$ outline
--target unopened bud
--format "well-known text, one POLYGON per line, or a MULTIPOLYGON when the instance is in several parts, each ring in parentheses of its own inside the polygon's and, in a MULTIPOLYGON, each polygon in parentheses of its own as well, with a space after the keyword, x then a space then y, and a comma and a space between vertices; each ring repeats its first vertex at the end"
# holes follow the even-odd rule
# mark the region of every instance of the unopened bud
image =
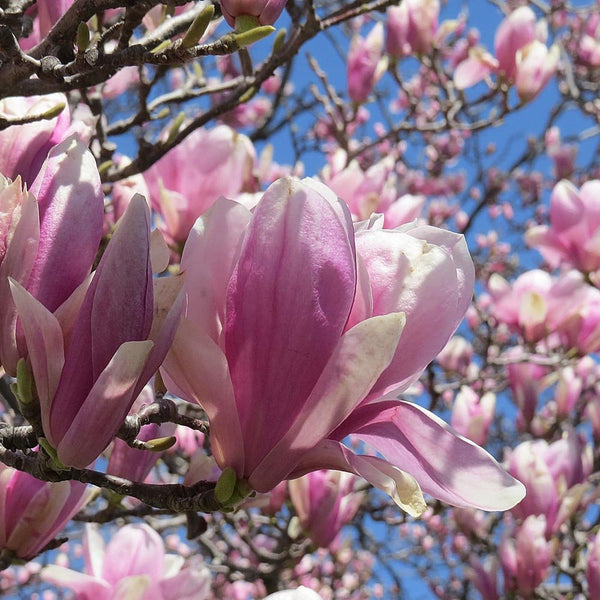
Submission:
POLYGON ((176 443, 177 439, 175 436, 166 436, 168 437, 157 438, 144 442, 145 449, 154 452, 162 452, 172 447, 176 443))
POLYGON ((214 15, 215 7, 211 4, 204 8, 194 20, 185 35, 182 41, 182 46, 187 49, 196 45, 203 36, 211 21, 214 15))
POLYGON ((161 52, 170 46, 171 43, 170 40, 165 40, 162 42, 157 46, 153 49, 150 51, 154 54, 157 54, 161 52))
POLYGON ((185 113, 181 111, 173 121, 166 141, 167 145, 171 143, 176 137, 183 123, 185 118, 185 113))
POLYGON ((32 403, 36 396, 35 384, 32 373, 24 359, 20 358, 17 364, 17 374, 16 395, 20 404, 28 405, 32 403))
POLYGON ((46 120, 50 120, 60 115, 65 108, 66 104, 64 103, 60 103, 55 106, 40 114, 39 118, 46 120))
POLYGON ((222 504, 227 504, 231 498, 236 488, 237 478, 235 471, 231 467, 227 467, 221 474, 216 484, 214 492, 216 499, 222 504))
POLYGON ((278 30, 273 42, 272 54, 277 54, 281 49, 283 45, 285 38, 287 34, 287 29, 283 28, 278 30))
POLYGON ((269 26, 260 26, 244 32, 234 34, 235 40, 240 47, 245 47, 263 39, 275 31, 273 26, 267 25, 269 26))
POLYGON ((78 51, 83 52, 87 49, 90 39, 90 33, 86 23, 81 21, 77 30, 77 43, 78 51))

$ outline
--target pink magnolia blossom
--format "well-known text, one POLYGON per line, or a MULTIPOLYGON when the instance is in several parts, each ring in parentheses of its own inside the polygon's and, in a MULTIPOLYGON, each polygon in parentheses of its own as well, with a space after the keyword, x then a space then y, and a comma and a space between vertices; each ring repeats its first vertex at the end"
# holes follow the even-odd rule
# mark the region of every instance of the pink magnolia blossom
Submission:
POLYGON ((53 564, 42 569, 42 579, 57 586, 71 589, 75 594, 75 600, 84 600, 91 598, 98 600, 116 600, 120 599, 135 600, 204 600, 209 597, 211 576, 205 566, 185 565, 183 557, 165 553, 163 541, 159 534, 144 523, 123 526, 112 538, 106 548, 100 533, 91 525, 86 525, 84 540, 84 574, 53 564))
POLYGON ((19 97, 7 98, 0 101, 0 114, 6 118, 19 118, 36 115, 41 115, 55 109, 61 105, 65 107, 58 115, 51 119, 45 119, 21 125, 15 125, 0 131, 0 174, 13 180, 20 176, 27 186, 31 186, 51 148, 61 142, 65 137, 70 124, 70 117, 66 97, 62 94, 52 94, 50 95, 27 98, 19 97))
POLYGON ((544 581, 553 557, 555 544, 551 541, 547 541, 545 537, 546 525, 546 517, 542 515, 536 516, 531 515, 526 519, 516 532, 514 541, 507 536, 503 538, 499 551, 505 579, 505 591, 516 590, 522 598, 531 598, 536 587, 544 581))
POLYGON ((289 481, 288 485, 290 498, 299 520, 300 525, 306 532, 308 536, 317 546, 325 548, 332 544, 344 525, 350 522, 355 515, 365 494, 355 491, 356 485, 359 480, 353 474, 336 471, 318 470, 307 474, 300 478, 289 481))
POLYGON ((580 191, 569 182, 564 180, 556 184, 553 189, 550 202, 550 226, 543 225, 532 228, 525 234, 528 244, 538 249, 551 267, 556 268, 562 264, 568 265, 587 273, 600 269, 600 209, 598 201, 600 194, 600 180, 591 180, 583 184, 580 191))
POLYGON ((517 69, 515 83, 517 93, 520 99, 525 102, 529 101, 536 97, 549 82, 553 77, 557 69, 560 53, 558 46, 553 45, 549 50, 545 44, 537 40, 535 40, 518 51, 517 56, 517 69))
POLYGON ((585 24, 583 34, 579 41, 577 56, 580 62, 591 67, 596 67, 600 66, 600 16, 596 13, 592 13, 585 24))
POLYGON ((438 363, 447 371, 453 372, 465 375, 471 364, 473 353, 473 346, 464 337, 456 335, 450 339, 446 345, 438 355, 437 358, 438 363))
MULTIPOLYGON (((57 451, 59 459, 66 465, 85 467, 105 449, 122 423, 133 402, 160 364, 169 346, 180 316, 181 300, 174 302, 172 307, 154 306, 150 254, 149 210, 144 199, 138 196, 133 200, 118 226, 87 288, 74 295, 73 304, 60 313, 53 314, 15 281, 11 279, 11 289, 22 323, 40 403, 43 430, 49 442, 57 451)), ((157 289, 164 290, 170 280, 157 280, 157 289)))
POLYGON ((477 444, 482 445, 486 443, 489 429, 494 417, 496 398, 495 394, 489 392, 484 394, 480 397, 474 390, 467 386, 462 386, 456 397, 452 412, 451 425, 460 433, 477 444))
POLYGON ((36 556, 65 527, 68 522, 86 503, 90 497, 85 485, 74 481, 66 481, 54 483, 43 482, 25 473, 0 464, 0 549, 12 551, 19 558, 30 559, 36 556))
POLYGON ((351 42, 347 62, 347 71, 348 93, 351 100, 356 103, 364 103, 387 68, 387 63, 383 55, 383 27, 382 23, 377 23, 366 37, 354 36, 351 42))
POLYGON ((56 311, 88 276, 97 252, 102 232, 103 210, 103 197, 99 176, 94 159, 84 143, 71 136, 51 149, 32 184, 30 193, 22 191, 20 179, 9 185, 4 179, 0 193, 0 238, 4 251, 0 266, 0 359, 8 373, 14 375, 18 359, 27 355, 26 346, 18 320, 17 310, 10 291, 9 278, 19 283, 50 312, 56 311))
POLYGON ((462 236, 430 227, 408 227, 388 231, 362 224, 355 235, 348 210, 332 191, 315 181, 284 178, 272 184, 252 213, 237 202, 221 199, 197 222, 188 239, 182 259, 189 307, 163 368, 168 389, 186 399, 200 403, 209 415, 212 451, 220 468, 230 467, 253 488, 264 493, 283 480, 324 468, 354 472, 391 494, 397 502, 415 515, 424 509, 417 478, 424 491, 455 505, 505 509, 522 498, 522 486, 504 473, 484 450, 457 435, 437 417, 410 402, 380 401, 386 393, 406 389, 447 342, 470 303, 474 276, 472 263, 462 236), (352 432, 386 457, 358 456, 340 442, 352 432), (460 456, 460 471, 453 456, 460 456))
POLYGON ((536 39, 536 16, 532 9, 528 6, 521 6, 509 14, 502 22, 497 29, 495 37, 495 53, 498 60, 498 66, 508 80, 514 80, 517 73, 517 52, 536 39))
POLYGON ((547 336, 548 301, 553 282, 551 277, 548 273, 536 269, 524 273, 517 278, 511 286, 504 278, 497 274, 492 274, 488 283, 488 288, 493 299, 492 314, 501 322, 507 324, 510 328, 521 332, 525 340, 529 342, 537 341, 547 336))
POLYGON ((240 16, 251 16, 256 18, 260 25, 272 25, 279 17, 285 8, 286 0, 220 0, 221 7, 224 18, 231 27, 235 27, 236 19, 240 16))
POLYGON ((488 285, 492 298, 492 314, 529 342, 545 341, 550 348, 561 344, 568 349, 576 349, 582 354, 593 352, 600 348, 600 290, 586 283, 581 273, 574 271, 564 272, 557 278, 553 278, 546 272, 539 270, 531 270, 519 276, 512 285, 497 274, 491 275, 488 285))
POLYGON ((559 48, 554 44, 549 50, 544 42, 539 39, 545 37, 532 9, 527 6, 521 6, 504 19, 498 28, 495 38, 496 59, 484 49, 477 46, 470 49, 468 58, 461 62, 455 70, 454 83, 460 89, 468 88, 485 79, 489 74, 494 73, 511 83, 515 83, 518 96, 524 102, 530 101, 540 93, 554 75, 558 66, 559 48))
POLYGON ((396 189, 396 178, 394 174, 395 161, 391 156, 363 170, 355 159, 346 165, 347 156, 346 152, 340 149, 329 156, 329 163, 322 171, 321 178, 325 184, 347 203, 353 218, 358 221, 369 219, 373 213, 382 213, 384 217, 384 227, 393 228, 410 222, 420 217, 425 201, 425 197, 406 194, 399 198, 396 189))
POLYGON ((199 129, 195 131, 169 152, 144 174, 149 189, 152 206, 162 217, 164 221, 163 231, 174 242, 184 242, 196 219, 206 211, 220 196, 235 197, 241 193, 255 191, 256 184, 253 177, 253 170, 256 158, 254 147, 248 138, 225 125, 221 125, 209 130, 199 129), (200 157, 200 160, 189 160, 190 156, 200 157))
POLYGON ((508 471, 525 484, 527 491, 526 498, 511 510, 517 518, 523 519, 531 515, 545 515, 548 532, 556 531, 566 516, 564 503, 567 491, 584 482, 591 471, 591 463, 588 457, 589 449, 576 432, 571 431, 561 439, 549 444, 543 440, 539 440, 522 442, 510 455, 508 471))
POLYGON ((386 51, 389 55, 400 58, 414 53, 425 54, 430 52, 434 38, 438 28, 438 21, 440 9, 440 0, 404 0, 399 6, 392 6, 388 8, 386 26, 386 51))
POLYGON ((513 397, 515 403, 519 410, 517 420, 517 424, 520 429, 528 429, 535 415, 536 410, 540 393, 546 387, 545 378, 549 372, 549 368, 535 363, 535 356, 528 360, 520 361, 519 358, 522 354, 521 349, 516 350, 505 354, 508 357, 515 360, 507 365, 508 381, 513 397))
POLYGON ((499 564, 496 557, 489 557, 484 563, 475 555, 471 558, 469 567, 467 570, 467 576, 477 591, 481 594, 482 600, 498 600, 500 597, 498 591, 498 570, 499 564))

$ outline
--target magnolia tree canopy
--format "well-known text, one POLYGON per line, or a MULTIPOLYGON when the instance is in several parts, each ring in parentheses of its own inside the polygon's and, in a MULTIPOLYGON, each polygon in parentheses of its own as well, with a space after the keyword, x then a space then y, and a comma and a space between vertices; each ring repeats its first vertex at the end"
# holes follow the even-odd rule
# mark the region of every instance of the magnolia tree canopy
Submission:
POLYGON ((0 0, 0 589, 11 597, 140 600, 316 600, 388 598, 579 599, 600 597, 600 371, 596 354, 600 347, 600 6, 595 2, 387 0, 345 2, 333 0, 0 0))

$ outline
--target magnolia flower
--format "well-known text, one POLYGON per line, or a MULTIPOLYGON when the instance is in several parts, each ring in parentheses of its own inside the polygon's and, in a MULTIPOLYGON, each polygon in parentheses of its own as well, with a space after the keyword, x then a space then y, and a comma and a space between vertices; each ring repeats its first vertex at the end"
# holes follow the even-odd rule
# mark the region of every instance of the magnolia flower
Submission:
POLYGON ((550 201, 550 226, 542 225, 529 229, 526 234, 528 244, 538 249, 548 264, 553 268, 566 264, 585 272, 592 272, 600 269, 600 212, 598 208, 598 199, 600 195, 600 180, 591 180, 583 184, 580 190, 564 179, 554 186, 550 201))
POLYGON ((438 21, 440 9, 440 0, 404 0, 399 6, 390 6, 387 11, 386 32, 386 52, 392 56, 399 57, 407 56, 413 53, 427 54, 431 49, 434 38, 438 28, 438 21))
POLYGON ((187 136, 184 141, 169 152, 144 174, 149 190, 152 207, 161 215, 164 221, 163 231, 174 242, 184 242, 196 219, 201 215, 222 195, 228 197, 236 197, 241 193, 254 191, 255 185, 252 173, 256 158, 254 148, 249 138, 236 132, 226 125, 221 125, 209 130, 199 129, 187 136), (189 160, 190 156, 202 156, 201 162, 189 160))
MULTIPOLYGON (((144 198, 137 196, 130 204, 107 247, 88 287, 75 295, 70 306, 56 317, 15 281, 11 279, 11 291, 21 319, 39 399, 44 434, 64 464, 81 468, 87 466, 108 446, 143 387, 158 368, 171 342, 182 308, 181 300, 164 309, 154 303, 150 248, 150 214, 144 198)), ((163 279, 156 282, 159 290, 169 282, 163 279)))
POLYGON ((290 498, 298 517, 300 526, 305 530, 309 538, 319 547, 327 547, 333 542, 344 525, 350 522, 355 515, 365 494, 355 491, 356 485, 359 480, 352 474, 336 471, 319 470, 309 473, 288 483, 290 498))
POLYGON ((554 75, 558 66, 559 48, 555 45, 548 49, 545 43, 546 33, 543 26, 536 22, 535 13, 527 6, 521 6, 505 18, 498 28, 495 38, 496 59, 484 49, 478 46, 470 49, 468 57, 457 66, 454 76, 454 82, 458 89, 468 88, 485 79, 489 74, 494 73, 511 83, 515 83, 518 96, 525 103, 536 97, 554 75))
POLYGON ((220 0, 221 7, 224 18, 231 27, 235 27, 236 19, 241 16, 250 16, 256 18, 260 25, 272 25, 279 17, 285 7, 286 0, 220 0))
POLYGON ((189 306, 164 365, 164 380, 171 392, 202 405, 209 416, 212 451, 220 469, 234 469, 236 477, 262 493, 274 488, 280 481, 324 468, 354 472, 386 491, 413 515, 425 510, 421 490, 455 505, 501 510, 513 505, 523 496, 523 486, 507 475, 484 450, 454 433, 445 423, 424 409, 408 402, 382 401, 384 394, 406 389, 444 346, 469 306, 475 273, 462 236, 430 227, 407 227, 396 230, 380 230, 380 221, 358 224, 356 235, 346 205, 329 189, 315 181, 284 178, 271 185, 252 213, 234 201, 221 199, 197 222, 190 235, 181 262, 189 306), (352 433, 386 457, 357 456, 341 440, 352 433))
POLYGON ((0 115, 10 118, 22 118, 27 116, 40 115, 51 113, 56 114, 53 118, 40 120, 21 125, 15 125, 0 131, 0 173, 13 180, 19 175, 29 187, 37 175, 50 149, 63 140, 70 125, 69 111, 66 107, 67 99, 63 94, 52 94, 46 96, 26 98, 20 97, 7 98, 0 101, 0 115))
POLYGON ((85 144, 74 137, 70 137, 51 149, 32 182, 30 192, 23 190, 19 178, 12 183, 0 176, 0 359, 8 374, 15 375, 18 359, 27 356, 26 345, 19 327, 17 309, 10 291, 10 279, 20 284, 50 312, 56 311, 84 281, 89 274, 101 240, 103 217, 103 197, 100 180, 95 161, 85 144))
POLYGON ((352 101, 356 103, 364 103, 387 68, 387 61, 383 56, 383 27, 382 23, 377 23, 366 37, 355 36, 352 40, 348 55, 347 66, 348 94, 352 101))
POLYGON ((94 599, 99 600, 203 600, 209 597, 211 576, 204 566, 185 566, 183 557, 165 553, 162 537, 146 524, 125 525, 113 537, 106 547, 100 534, 94 526, 87 524, 84 537, 84 574, 56 565, 45 566, 41 574, 43 580, 59 587, 65 587, 74 591, 76 600, 94 599))
POLYGON ((18 558, 31 559, 44 549, 66 525, 73 516, 86 504, 90 497, 90 493, 86 493, 86 485, 73 481, 50 483, 39 480, 25 473, 6 466, 0 463, 0 549, 12 551, 18 558))
POLYGON ((495 394, 491 392, 487 392, 480 397, 474 390, 467 386, 462 386, 456 397, 452 412, 451 425, 461 434, 478 444, 483 445, 486 443, 489 429, 494 417, 496 398, 495 394))

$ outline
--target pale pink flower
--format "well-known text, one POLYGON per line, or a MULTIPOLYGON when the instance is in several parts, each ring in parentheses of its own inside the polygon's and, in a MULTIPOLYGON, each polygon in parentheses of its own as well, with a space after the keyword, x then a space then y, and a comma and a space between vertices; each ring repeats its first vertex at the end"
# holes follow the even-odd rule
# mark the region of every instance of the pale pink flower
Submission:
POLYGON ((365 38, 354 36, 351 42, 347 60, 347 71, 348 93, 351 100, 356 103, 364 103, 387 68, 387 61, 383 56, 383 27, 382 23, 377 23, 365 38))
POLYGON ((13 551, 20 558, 31 559, 44 549, 66 525, 71 518, 82 508, 90 498, 90 493, 86 493, 86 486, 80 482, 70 481, 50 483, 39 480, 28 474, 0 464, 0 549, 13 551))
POLYGON ((586 576, 588 587, 588 594, 590 598, 595 598, 600 596, 600 535, 597 534, 593 539, 592 543, 589 545, 587 557, 586 576))
POLYGON ((100 534, 94 526, 87 524, 84 537, 84 573, 78 572, 55 565, 45 567, 41 574, 43 580, 59 587, 66 587, 75 592, 75 600, 84 600, 92 597, 96 600, 118 600, 126 598, 130 600, 204 600, 209 597, 211 576, 205 566, 186 564, 182 556, 166 554, 161 536, 146 524, 125 525, 112 538, 106 547, 100 534))
POLYGON ((196 219, 201 215, 221 196, 236 198, 240 193, 256 191, 256 184, 253 174, 256 157, 254 147, 248 138, 223 124, 212 129, 199 129, 193 132, 149 169, 144 174, 149 190, 152 207, 160 214, 164 221, 163 232, 174 242, 184 242, 196 219), (199 157, 199 160, 189 160, 191 156, 199 157))
POLYGON ((260 25, 272 25, 279 17, 285 8, 286 0, 220 0, 221 8, 225 19, 231 27, 235 27, 236 17, 243 16, 251 16, 256 18, 260 25))
POLYGON ((467 386, 462 386, 456 397, 451 418, 451 424, 458 432, 479 445, 485 445, 488 435, 489 429, 494 417, 496 400, 495 394, 488 392, 484 394, 480 397, 473 389, 467 386))
POLYGON ((230 467, 256 491, 267 492, 281 481, 323 468, 355 472, 384 490, 409 511, 417 514, 425 508, 415 478, 426 492, 452 504, 496 509, 511 506, 522 497, 522 486, 506 475, 484 450, 453 433, 450 428, 430 412, 408 402, 382 401, 384 394, 407 388, 442 348, 456 328, 470 302, 475 273, 462 236, 430 227, 409 227, 389 231, 362 224, 355 235, 348 210, 332 191, 315 181, 286 178, 272 184, 252 213, 236 202, 221 199, 195 225, 185 247, 182 262, 189 309, 163 366, 168 389, 188 400, 201 403, 209 416, 212 451, 220 468, 230 467), (351 433, 383 454, 386 459, 357 455, 340 442, 351 433), (460 454, 463 470, 449 469, 454 453, 460 454))
POLYGON ((438 21, 440 9, 440 0, 405 0, 398 6, 388 7, 386 26, 386 52, 390 55, 396 57, 402 57, 417 53, 426 54, 430 52, 438 27, 438 21))
POLYGON ((319 470, 307 474, 302 477, 289 481, 288 485, 290 498, 299 520, 300 525, 307 535, 317 546, 325 548, 332 544, 343 527, 352 520, 356 513, 365 494, 355 491, 356 485, 360 480, 352 474, 338 471, 319 470))
POLYGON ((18 359, 27 357, 27 348, 18 320, 18 314, 10 289, 10 278, 20 284, 50 312, 56 311, 84 281, 90 272, 101 239, 104 205, 100 181, 95 161, 85 144, 72 136, 51 148, 31 183, 30 192, 22 191, 20 179, 11 184, 2 178, 0 196, 0 359, 7 372, 14 376, 18 359))
POLYGON ((562 264, 568 265, 587 273, 600 269, 600 202, 600 180, 591 180, 583 184, 580 190, 564 179, 554 186, 550 201, 550 226, 541 225, 530 229, 525 236, 528 244, 538 249, 551 267, 556 268, 562 264))
POLYGON ((555 544, 545 539, 546 523, 546 517, 542 515, 528 517, 516 531, 514 541, 506 535, 502 540, 499 551, 505 582, 505 591, 517 590, 519 595, 524 598, 531 598, 536 587, 543 582, 553 558, 555 544))

